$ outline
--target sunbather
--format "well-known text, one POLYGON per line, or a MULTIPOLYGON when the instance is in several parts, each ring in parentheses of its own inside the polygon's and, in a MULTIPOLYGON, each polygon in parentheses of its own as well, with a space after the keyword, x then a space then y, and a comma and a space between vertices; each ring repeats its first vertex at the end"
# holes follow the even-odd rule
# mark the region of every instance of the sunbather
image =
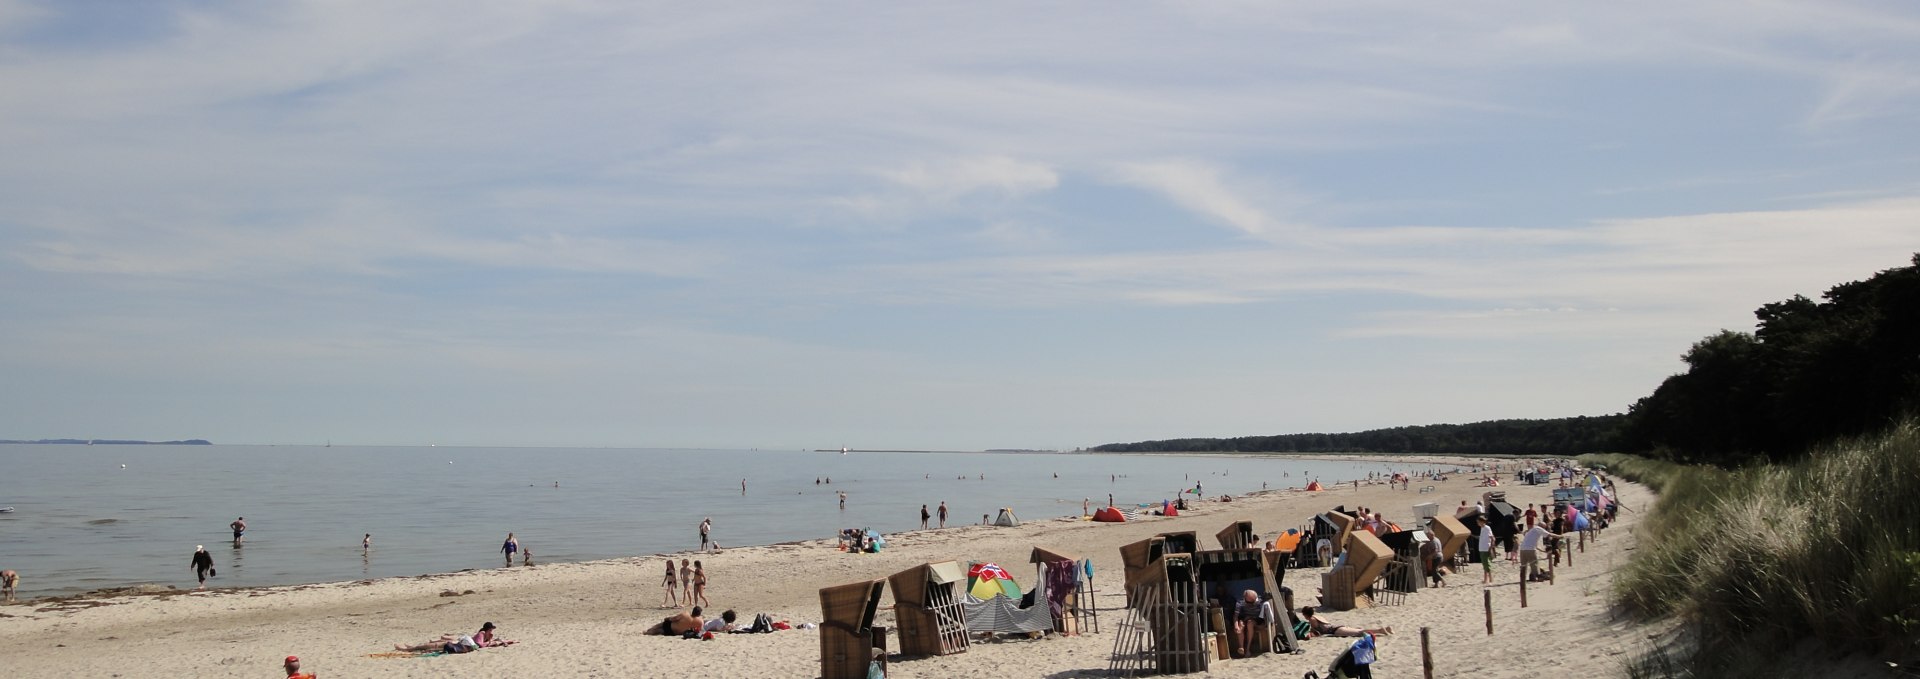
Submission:
POLYGON ((1311 633, 1316 636, 1349 637, 1359 637, 1364 634, 1387 635, 1392 635, 1391 627, 1377 628, 1371 629, 1337 625, 1317 616, 1312 606, 1301 607, 1302 616, 1309 622, 1311 633))
POLYGON ((679 636, 691 631, 697 632, 703 628, 704 622, 701 616, 704 610, 700 607, 695 606, 688 612, 677 613, 664 619, 662 623, 649 628, 644 634, 653 635, 679 636))
POLYGON ((496 627, 493 622, 486 622, 474 635, 444 634, 437 639, 411 645, 395 644, 395 651, 424 652, 439 651, 451 654, 470 652, 482 648, 506 646, 516 642, 497 639, 494 631, 496 627))

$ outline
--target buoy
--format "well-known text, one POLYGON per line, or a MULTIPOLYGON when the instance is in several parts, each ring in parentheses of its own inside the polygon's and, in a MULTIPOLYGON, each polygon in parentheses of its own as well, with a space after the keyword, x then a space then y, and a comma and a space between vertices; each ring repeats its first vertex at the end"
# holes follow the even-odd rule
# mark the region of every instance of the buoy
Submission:
POLYGON ((121 464, 120 467, 122 469, 126 469, 127 467, 127 465, 125 464, 121 464))
POLYGON ((454 462, 450 460, 449 459, 448 464, 454 464, 454 462))

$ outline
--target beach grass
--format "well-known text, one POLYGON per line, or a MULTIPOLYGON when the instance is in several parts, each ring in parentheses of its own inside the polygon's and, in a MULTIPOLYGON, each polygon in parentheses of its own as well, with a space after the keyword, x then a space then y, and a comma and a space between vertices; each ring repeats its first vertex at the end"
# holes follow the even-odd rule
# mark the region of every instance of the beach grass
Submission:
POLYGON ((1920 420, 1907 419, 1883 434, 1845 440, 1822 447, 1798 463, 1727 470, 1616 455, 1587 455, 1581 459, 1658 489, 1660 497, 1639 529, 1640 548, 1613 584, 1612 598, 1624 611, 1643 619, 1677 618, 1680 633, 1675 640, 1635 662, 1630 675, 1720 677, 1785 676, 1808 658, 1865 655, 1902 664, 1920 659, 1920 420))

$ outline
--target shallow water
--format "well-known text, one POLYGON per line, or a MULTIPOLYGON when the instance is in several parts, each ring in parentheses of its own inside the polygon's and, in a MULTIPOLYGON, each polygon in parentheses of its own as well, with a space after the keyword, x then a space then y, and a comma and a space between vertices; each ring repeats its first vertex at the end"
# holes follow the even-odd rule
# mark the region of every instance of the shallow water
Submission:
POLYGON ((731 546, 832 537, 842 527, 870 526, 884 532, 918 528, 920 504, 949 503, 951 524, 972 524, 1006 506, 1027 520, 1080 514, 1083 497, 1100 507, 1111 492, 1121 504, 1156 503, 1199 481, 1208 496, 1301 485, 1313 477, 1329 482, 1389 469, 1384 463, 1243 457, 992 453, 823 453, 792 451, 383 447, 0 445, 0 505, 17 509, 0 515, 0 566, 23 573, 22 596, 58 594, 145 582, 193 586, 189 563, 195 545, 205 545, 215 558, 218 586, 278 585, 432 573, 500 566, 499 544, 511 530, 540 562, 575 561, 694 549, 701 517, 713 517, 715 540, 731 546), (242 547, 233 546, 227 524, 242 515, 250 526, 242 547), (373 533, 373 550, 361 551, 362 534, 373 533), (849 493, 846 509, 837 507, 837 491, 849 493))

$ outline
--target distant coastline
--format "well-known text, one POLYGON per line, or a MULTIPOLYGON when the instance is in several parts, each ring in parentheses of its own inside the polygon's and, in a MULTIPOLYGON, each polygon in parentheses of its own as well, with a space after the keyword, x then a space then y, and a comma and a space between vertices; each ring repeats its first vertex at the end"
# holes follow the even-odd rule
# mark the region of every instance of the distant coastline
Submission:
POLYGON ((29 440, 8 440, 0 439, 0 444, 38 444, 51 445, 58 444, 99 445, 213 445, 209 440, 197 439, 165 441, 125 440, 93 439, 51 439, 29 440))

